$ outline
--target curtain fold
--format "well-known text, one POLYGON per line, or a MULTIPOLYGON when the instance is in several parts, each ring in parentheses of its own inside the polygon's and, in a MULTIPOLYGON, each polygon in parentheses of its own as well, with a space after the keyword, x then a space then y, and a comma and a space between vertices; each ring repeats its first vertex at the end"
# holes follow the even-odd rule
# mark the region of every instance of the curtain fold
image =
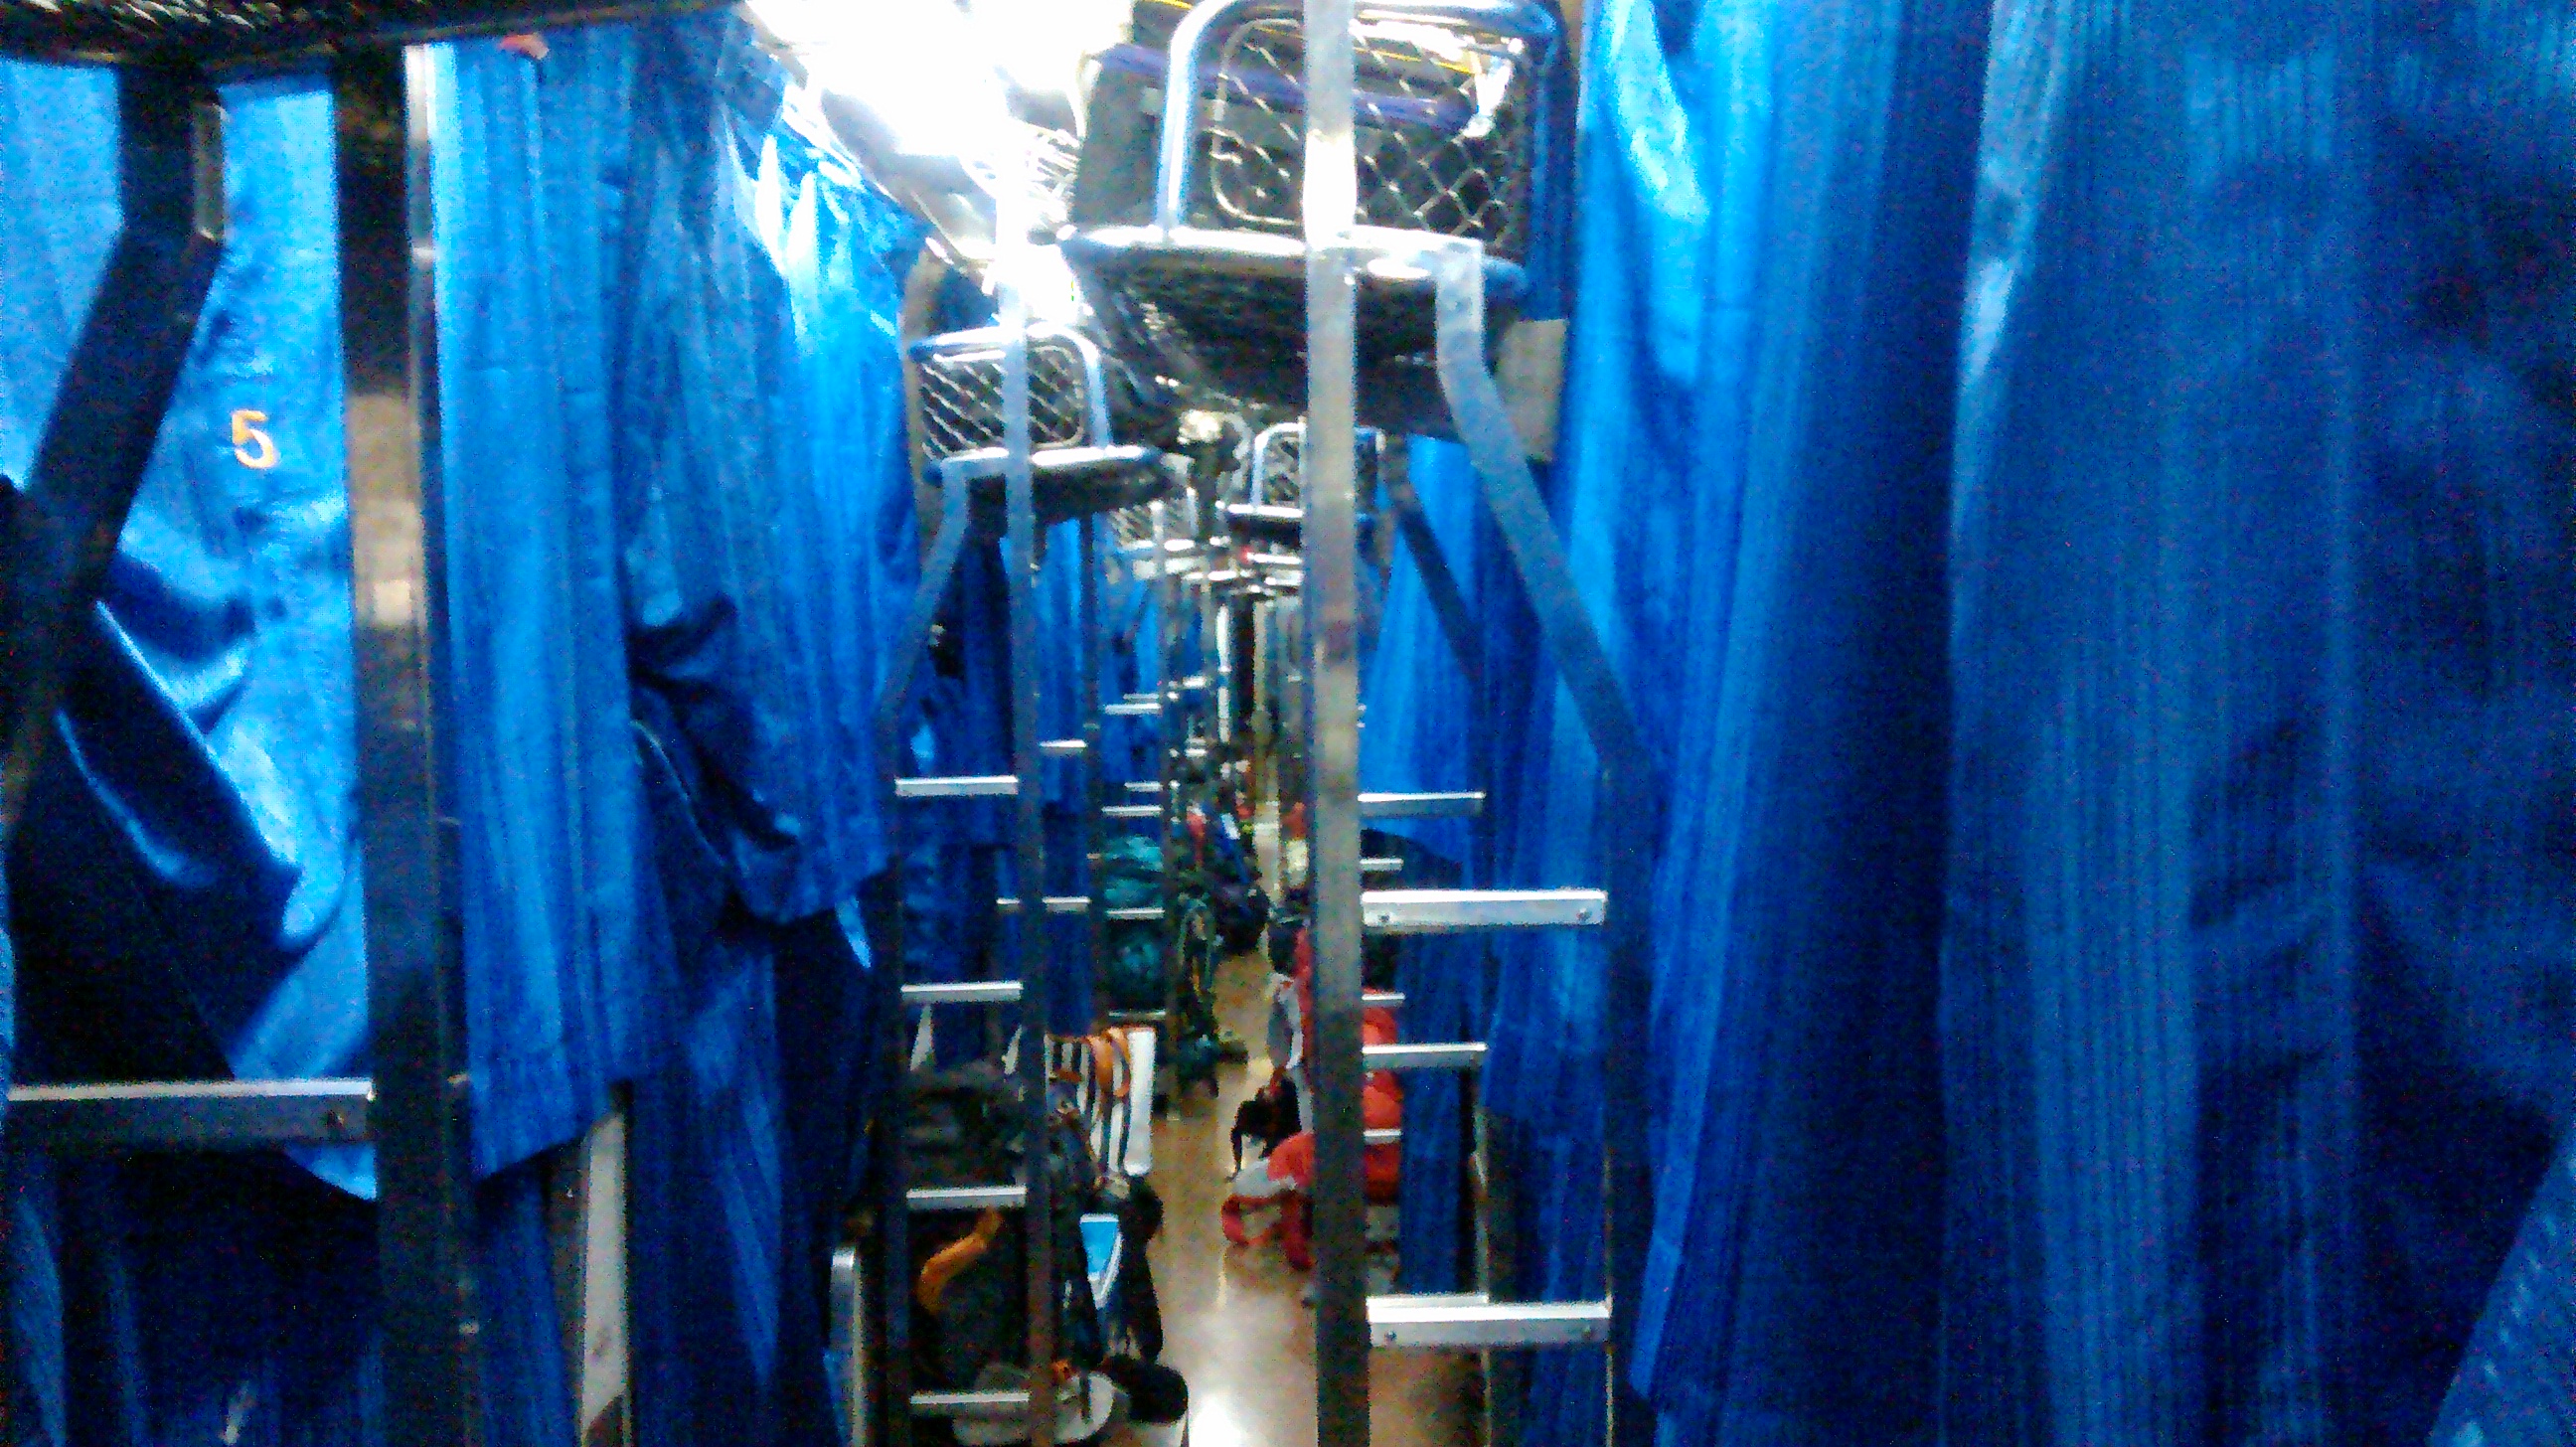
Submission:
POLYGON ((2573 879, 2563 844, 2571 734, 2567 389, 2538 357, 2565 355, 2570 161, 2564 15, 2543 6, 2005 5, 1997 7, 1963 359, 1953 563, 1956 744, 1943 1036, 1952 1139, 1944 1416, 1953 1437, 2011 1441, 2422 1440, 2565 1120, 2573 879))

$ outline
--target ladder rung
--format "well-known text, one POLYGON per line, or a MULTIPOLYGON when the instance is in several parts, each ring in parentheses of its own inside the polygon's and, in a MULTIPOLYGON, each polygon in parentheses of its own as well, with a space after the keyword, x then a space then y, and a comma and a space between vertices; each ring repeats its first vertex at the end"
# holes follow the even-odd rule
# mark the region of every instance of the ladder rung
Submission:
POLYGON ((901 987, 902 1003, 908 1006, 924 1006, 1016 1003, 1022 999, 1022 984, 1015 980, 906 984, 901 987))
POLYGON ((1403 1134, 1401 1128, 1365 1129, 1362 1135, 1363 1143, 1368 1146, 1380 1146, 1400 1144, 1403 1134))
POLYGON ((1167 917, 1167 910, 1161 905, 1129 908, 1114 908, 1105 912, 1110 921, 1141 921, 1160 920, 1167 917))
POLYGON ((1303 523, 1304 509, 1299 506, 1272 504, 1227 503, 1224 510, 1229 517, 1254 521, 1282 524, 1303 523))
POLYGON ((36 1152, 248 1150, 289 1144, 358 1143, 368 1140, 372 1082, 366 1078, 312 1078, 276 1080, 228 1080, 17 1086, 7 1090, 9 1144, 36 1152))
POLYGON ((1105 806, 1102 811, 1104 817, 1113 819, 1140 820, 1159 819, 1163 813, 1160 804, 1140 804, 1136 805, 1115 805, 1105 806))
POLYGON ((1042 755, 1053 758, 1078 758, 1086 753, 1086 742, 1079 738, 1041 741, 1040 748, 1042 755))
POLYGON ((1104 715, 1115 717, 1148 717, 1159 713, 1162 709, 1159 700, 1149 698, 1141 700, 1127 700, 1107 705, 1103 709, 1104 715))
POLYGON ((914 1394, 911 1399, 912 1411, 918 1415, 948 1417, 1027 1410, 1030 1395, 1024 1390, 982 1392, 931 1392, 914 1394))
POLYGON ((1384 934, 1426 934, 1508 929, 1592 927, 1605 923, 1607 893, 1590 889, 1553 890, 1403 890, 1365 891, 1362 896, 1363 926, 1369 932, 1384 934))
POLYGON ((1364 1046, 1362 1054, 1364 1068, 1368 1070, 1469 1070, 1482 1068, 1487 1048, 1483 1042, 1442 1042, 1434 1043, 1364 1046))
POLYGON ((1394 1009, 1403 1007, 1406 1002, 1405 992, 1395 991, 1364 991, 1361 998, 1363 1007, 1372 1007, 1394 1009))
POLYGON ((1402 873, 1405 861, 1400 857, 1364 857, 1360 862, 1363 875, 1374 874, 1382 875, 1402 873))
POLYGON ((1612 1318, 1607 1301, 1495 1303, 1481 1295, 1388 1295, 1369 1297, 1367 1306, 1372 1344, 1382 1347, 1406 1349, 1489 1349, 1594 1345, 1607 1342, 1612 1318))
POLYGON ((1481 791, 1463 792, 1403 793, 1362 793, 1358 798, 1360 816, 1364 819, 1455 817, 1470 817, 1481 813, 1485 796, 1481 791))
MULTIPOLYGON (((1044 909, 1050 915, 1076 915, 1086 913, 1089 907, 1089 899, 1084 896, 1046 896, 1044 900, 1044 909)), ((1003 914, 1017 914, 1020 909, 1020 900, 1015 897, 1004 897, 997 900, 997 907, 1003 914)))
POLYGON ((995 1186, 915 1188, 906 1192, 906 1205, 914 1212, 953 1212, 992 1209, 1017 1209, 1024 1205, 1026 1197, 1025 1186, 1015 1185, 995 1186))
POLYGON ((986 776, 924 777, 898 778, 895 785, 896 797, 906 799, 961 798, 1009 796, 1017 794, 1018 780, 1013 774, 986 776))
POLYGON ((1156 780, 1147 780, 1145 781, 1127 781, 1124 786, 1126 790, 1132 793, 1160 795, 1164 788, 1163 782, 1156 780))

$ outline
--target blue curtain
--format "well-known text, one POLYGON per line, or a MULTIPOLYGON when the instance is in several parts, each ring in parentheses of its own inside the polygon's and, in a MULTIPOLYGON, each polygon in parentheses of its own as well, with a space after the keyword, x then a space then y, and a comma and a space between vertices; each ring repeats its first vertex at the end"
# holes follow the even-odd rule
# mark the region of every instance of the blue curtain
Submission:
POLYGON ((1953 536, 1955 731, 1942 1036, 1952 1139, 1944 1314, 1945 1426, 1962 1441, 2422 1440, 2567 1117, 2576 898, 2570 863, 2571 635, 2568 219, 2576 213, 2563 9, 2497 2, 2391 7, 2251 4, 2001 5, 1996 14, 1962 355, 1953 536))
POLYGON ((887 864, 872 727, 881 648, 910 601, 917 534, 903 436, 896 318, 921 229, 782 106, 783 75, 738 20, 692 20, 589 35, 633 73, 629 148, 596 175, 625 189, 605 360, 636 719, 643 735, 663 945, 657 950, 669 1045, 636 1080, 633 1207, 638 1435, 648 1445, 722 1440, 825 1443, 837 1433, 824 1366, 829 1246, 861 1172, 860 1133, 878 1077, 864 1065, 878 1030, 858 893, 887 864))
POLYGON ((623 46, 576 34, 540 67, 491 45, 446 46, 437 57, 449 101, 433 115, 443 408, 458 421, 445 429, 451 632, 474 643, 456 650, 460 810, 489 824, 464 835, 462 894, 470 954, 492 966, 469 971, 467 1011, 491 1043, 476 1053, 476 1158, 487 1171, 577 1135, 610 1107, 609 1088, 642 1064, 648 1002, 637 972, 635 844, 641 809, 628 699, 608 390, 598 367, 606 326, 606 240, 619 220, 618 193, 593 183, 626 107, 630 77, 623 46))
MULTIPOLYGON (((57 738, 10 861, 27 1078, 363 1074, 363 938, 357 912, 351 639, 327 91, 312 77, 279 77, 226 87, 232 236, 98 609, 75 651, 57 738)), ((10 335, 0 471, 24 479, 118 223, 114 79, 100 70, 9 64, 0 88, 0 165, 28 211, 0 224, 0 287, 10 335)), ((316 1154, 317 1170, 362 1191, 372 1175, 363 1151, 316 1154)))
POLYGON ((1658 887, 1654 1051, 1665 1066, 1649 1134, 1657 1201, 1630 1376, 1678 1441, 1929 1441, 1941 1125, 1932 1027, 1941 877, 1945 693, 1941 591, 1953 350, 1982 62, 1984 13, 1968 3, 1613 5, 1594 42, 1603 71, 1587 185, 1604 190, 1578 325, 1574 460, 1597 448, 1674 498, 1684 551, 1636 574, 1642 617, 1690 642, 1633 679, 1644 715, 1670 721, 1671 808, 1658 887))
MULTIPOLYGON (((363 944, 355 838, 349 536, 340 453, 341 386, 328 88, 309 75, 228 85, 231 243, 66 702, 59 747, 13 858, 33 1078, 316 1075, 364 1072, 363 944)), ((315 1180, 273 1158, 200 1157, 137 1163, 10 1161, 8 1411, 31 1442, 359 1441, 375 1429, 373 1212, 371 1167, 365 1151, 306 1152, 315 1180)), ((618 1043, 596 1022, 596 939, 560 930, 579 855, 526 845, 561 833, 568 811, 545 726, 561 677, 492 679, 497 654, 527 665, 604 616, 544 587, 567 536, 566 487, 541 454, 519 462, 522 436, 477 431, 473 387, 450 445, 504 458, 497 484, 515 491, 514 555, 538 571, 491 573, 470 540, 456 557, 460 671, 492 682, 459 728, 468 817, 508 820, 515 834, 468 830, 468 877, 508 876, 517 891, 476 891, 466 926, 483 1162, 493 1171, 577 1130, 602 1106, 618 1043), (513 779, 476 748, 515 727, 544 765, 513 779)), ((116 216, 114 84, 101 72, 10 65, 0 87, 0 148, 16 194, 62 199, 7 235, 9 468, 22 473, 116 216)), ((496 1175, 482 1195, 482 1286, 495 1354, 488 1378, 495 1441, 570 1435, 536 1178, 525 1170, 496 1175)), ((448 521, 462 539, 490 526, 490 493, 459 490, 448 521)), ((585 924, 612 933, 620 902, 610 876, 585 924)), ((455 357, 476 357, 481 336, 466 326, 455 357)))
MULTIPOLYGON (((1376 638, 1362 683, 1368 726, 1361 734, 1360 777, 1365 790, 1395 792, 1455 791, 1484 787, 1481 752, 1488 733, 1458 703, 1466 697, 1464 674, 1445 637, 1409 545, 1395 543, 1376 638)), ((1460 1290, 1464 1224, 1460 1219, 1464 1099, 1460 1080, 1448 1072, 1427 1072, 1404 1081, 1404 1149, 1399 1246, 1404 1290, 1434 1292, 1460 1290)), ((1490 957, 1483 943, 1470 937, 1430 936, 1399 941, 1397 985, 1407 999, 1397 1019, 1406 1042, 1481 1040, 1493 1007, 1490 957)), ((1483 513, 1476 480, 1458 444, 1412 437, 1400 459, 1461 593, 1476 584, 1478 524, 1483 513)), ((1365 852, 1404 858, 1403 888, 1463 887, 1484 832, 1466 819, 1384 820, 1365 852)))
MULTIPOLYGON (((637 1399, 645 1441, 828 1439, 835 1415, 821 1384, 825 1263, 838 1211, 857 1181, 870 989, 851 899, 882 862, 868 733, 877 659, 913 569, 893 322, 919 228, 782 108, 782 74, 737 22, 705 20, 558 36, 541 64, 477 41, 440 52, 436 187, 470 1047, 475 1090, 491 1440, 556 1441, 572 1424, 532 1153, 578 1134, 628 1081, 636 1094, 637 1399), (646 819, 630 696, 690 788, 646 819)), ((31 1079, 364 1073, 364 996, 349 659, 354 628, 404 601, 349 596, 328 87, 311 74, 229 85, 232 242, 69 698, 58 748, 10 870, 31 1079)), ((360 1443, 376 1431, 372 1226, 365 1152, 308 1156, 316 1181, 260 1157, 122 1167, 12 1160, 7 1406, 25 1441, 360 1443)), ((17 205, 0 228, 0 467, 22 477, 115 222, 113 84, 103 73, 12 64, 0 73, 0 170, 17 205)))

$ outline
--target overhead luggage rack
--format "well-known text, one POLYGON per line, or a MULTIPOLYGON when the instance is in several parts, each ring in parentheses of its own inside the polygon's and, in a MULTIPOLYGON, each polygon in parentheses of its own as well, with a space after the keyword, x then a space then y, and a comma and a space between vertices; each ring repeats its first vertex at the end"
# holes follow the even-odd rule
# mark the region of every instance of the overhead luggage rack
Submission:
MULTIPOLYGON (((1151 395, 1079 330, 1037 322, 1027 328, 1031 468, 1039 526, 1134 507, 1165 494, 1170 485, 1158 447, 1116 441, 1122 422, 1131 434, 1152 429, 1154 411, 1151 395)), ((937 472, 967 480, 974 523, 980 532, 997 536, 1003 526, 1005 469, 1010 455, 1004 427, 1003 377, 1007 337, 1001 328, 989 327, 928 337, 908 348, 918 378, 920 439, 924 456, 937 472)))
MULTIPOLYGON (((1162 53, 1130 44, 1105 55, 1063 252, 1097 282, 1095 300, 1129 344, 1245 400, 1299 406, 1304 394, 1306 256, 1302 228, 1305 31, 1299 6, 1286 0, 1207 0, 1180 19, 1162 53), (1150 173, 1150 196, 1133 183, 1150 173)), ((1355 6, 1355 148, 1360 224, 1480 244, 1487 305, 1499 317, 1525 294, 1540 79, 1558 60, 1558 25, 1546 8, 1529 0, 1404 0, 1355 6)), ((1364 398, 1421 394, 1436 336, 1432 280, 1414 269, 1387 266, 1362 272, 1356 346, 1363 372, 1417 373, 1417 381, 1362 388, 1364 398)))
MULTIPOLYGON (((1255 506, 1303 507, 1306 424, 1302 419, 1266 426, 1254 439, 1247 479, 1249 503, 1255 506)), ((1357 474, 1355 484, 1357 497, 1364 500, 1375 494, 1384 437, 1376 429, 1364 427, 1357 430, 1357 474)))

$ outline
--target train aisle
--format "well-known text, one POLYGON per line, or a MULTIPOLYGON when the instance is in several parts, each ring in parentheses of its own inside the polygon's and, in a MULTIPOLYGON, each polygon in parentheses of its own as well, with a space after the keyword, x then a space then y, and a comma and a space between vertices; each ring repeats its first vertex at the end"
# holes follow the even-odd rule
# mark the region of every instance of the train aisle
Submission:
MULTIPOLYGON (((1166 1228, 1152 1252, 1166 1335, 1164 1363, 1180 1371, 1191 1385, 1191 1447, 1310 1447, 1316 1442, 1312 1313, 1299 1299, 1309 1276, 1286 1266, 1276 1245, 1229 1248, 1218 1216, 1233 1171, 1229 1132, 1236 1108, 1269 1073, 1261 1055, 1267 973, 1258 955, 1229 960, 1219 976, 1219 1011, 1226 1024, 1256 1045, 1252 1063, 1220 1066, 1218 1098, 1196 1090, 1157 1120, 1154 1181, 1166 1204, 1166 1228)), ((1378 1447, 1466 1447, 1476 1439, 1471 1372, 1463 1357, 1381 1352, 1372 1359, 1373 1443, 1378 1447)))

